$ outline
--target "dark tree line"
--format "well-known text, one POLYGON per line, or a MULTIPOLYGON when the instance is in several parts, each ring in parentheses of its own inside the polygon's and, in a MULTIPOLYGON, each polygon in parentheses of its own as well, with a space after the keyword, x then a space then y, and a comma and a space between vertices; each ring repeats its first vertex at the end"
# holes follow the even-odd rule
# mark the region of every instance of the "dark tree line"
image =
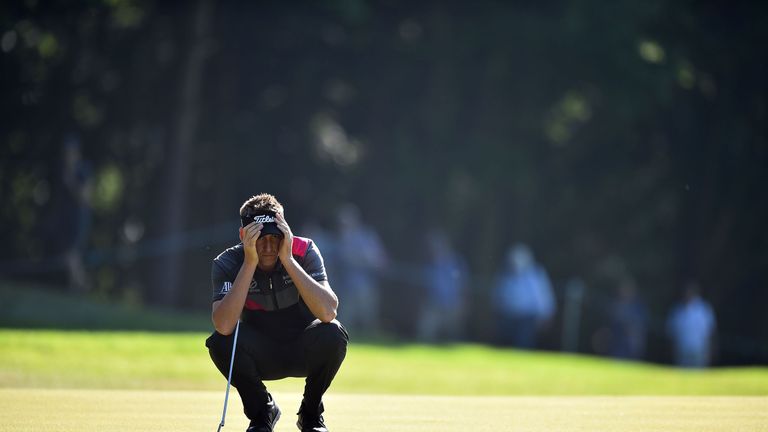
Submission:
MULTIPOLYGON (((113 0, 101 2, 13 2, 0 5, 0 61, 2 96, 0 107, 0 233, 4 246, 0 255, 0 270, 6 277, 66 284, 64 253, 75 240, 82 217, 63 160, 68 148, 78 147, 86 164, 83 190, 90 213, 83 253, 91 294, 119 300, 193 308, 207 308, 209 259, 236 239, 237 208, 245 197, 261 191, 272 191, 286 204, 289 221, 298 228, 312 217, 329 226, 340 204, 354 201, 380 233, 398 263, 416 263, 421 259, 420 232, 435 225, 448 230, 473 271, 472 336, 484 340, 491 324, 490 287, 508 246, 518 240, 529 242, 558 285, 574 276, 585 279, 588 289, 581 349, 589 352, 589 330, 599 326, 599 303, 610 295, 620 274, 635 278, 655 317, 663 318, 686 280, 698 279, 718 315, 720 363, 768 362, 768 319, 763 312, 768 274, 766 167, 767 97, 766 4, 759 2, 628 1, 478 2, 410 2, 343 0, 320 2, 170 2, 113 0)), ((410 305, 387 304, 391 329, 406 334, 413 320, 394 311, 413 312, 410 305)), ((651 339, 652 358, 662 360, 663 334, 656 332, 651 339)), ((394 283, 386 289, 399 297, 414 287, 394 283)))

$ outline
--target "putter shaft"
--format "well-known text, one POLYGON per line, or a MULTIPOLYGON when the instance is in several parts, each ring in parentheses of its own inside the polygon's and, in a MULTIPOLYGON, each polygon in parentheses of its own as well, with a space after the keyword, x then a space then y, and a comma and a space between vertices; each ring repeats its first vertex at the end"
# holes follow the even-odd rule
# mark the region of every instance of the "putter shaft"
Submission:
POLYGON ((239 330, 240 321, 238 319, 236 326, 233 339, 233 344, 229 370, 228 379, 226 388, 224 404, 222 416, 217 432, 220 432, 222 427, 225 425, 225 418, 227 409, 228 399, 231 381, 233 367, 235 355, 237 341, 239 330))

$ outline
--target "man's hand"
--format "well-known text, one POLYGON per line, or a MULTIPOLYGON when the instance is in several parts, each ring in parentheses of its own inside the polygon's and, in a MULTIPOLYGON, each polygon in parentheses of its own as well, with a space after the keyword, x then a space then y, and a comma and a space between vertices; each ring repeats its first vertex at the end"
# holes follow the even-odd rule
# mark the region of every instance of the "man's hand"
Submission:
POLYGON ((293 234, 284 217, 283 213, 276 213, 276 224, 284 236, 280 246, 279 257, 283 265, 287 265, 288 261, 292 258, 292 254, 293 234))
POLYGON ((338 298, 332 290, 327 281, 318 282, 311 278, 292 256, 293 235, 282 213, 276 213, 276 224, 284 236, 279 248, 278 255, 286 271, 295 285, 298 291, 300 296, 314 316, 324 322, 331 322, 336 316, 338 305, 338 298))
POLYGON ((258 265, 259 260, 256 243, 261 233, 263 226, 261 223, 252 222, 240 229, 240 237, 244 247, 245 258, 245 262, 251 264, 258 265))

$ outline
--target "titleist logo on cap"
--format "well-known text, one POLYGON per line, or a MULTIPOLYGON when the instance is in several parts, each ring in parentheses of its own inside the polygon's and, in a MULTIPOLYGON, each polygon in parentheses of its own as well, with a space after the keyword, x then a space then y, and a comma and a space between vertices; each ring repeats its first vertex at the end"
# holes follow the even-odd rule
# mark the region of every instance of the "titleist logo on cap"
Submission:
POLYGON ((253 220, 257 223, 274 223, 276 222, 276 218, 274 216, 268 215, 257 215, 253 217, 253 220))

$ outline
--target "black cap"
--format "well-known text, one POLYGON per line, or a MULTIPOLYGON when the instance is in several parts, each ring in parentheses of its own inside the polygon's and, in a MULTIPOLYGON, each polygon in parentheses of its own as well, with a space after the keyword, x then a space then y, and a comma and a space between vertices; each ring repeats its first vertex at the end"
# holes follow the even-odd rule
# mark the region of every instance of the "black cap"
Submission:
POLYGON ((262 223, 263 227, 259 237, 271 234, 277 235, 282 237, 284 235, 281 230, 277 227, 275 213, 267 211, 259 214, 251 215, 247 213, 245 216, 241 216, 241 223, 243 227, 253 222, 262 223))

